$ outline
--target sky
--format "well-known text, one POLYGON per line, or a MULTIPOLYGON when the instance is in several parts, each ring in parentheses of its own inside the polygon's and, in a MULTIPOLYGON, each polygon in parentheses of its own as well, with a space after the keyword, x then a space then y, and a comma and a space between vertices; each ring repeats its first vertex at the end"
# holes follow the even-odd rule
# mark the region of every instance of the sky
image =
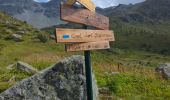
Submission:
MULTIPOLYGON (((117 6, 119 4, 131 4, 129 3, 133 4, 145 1, 143 0, 93 0, 93 1, 97 7, 98 6, 104 8, 112 6, 117 6)), ((51 0, 35 0, 33 1, 42 2, 47 2, 51 0)))

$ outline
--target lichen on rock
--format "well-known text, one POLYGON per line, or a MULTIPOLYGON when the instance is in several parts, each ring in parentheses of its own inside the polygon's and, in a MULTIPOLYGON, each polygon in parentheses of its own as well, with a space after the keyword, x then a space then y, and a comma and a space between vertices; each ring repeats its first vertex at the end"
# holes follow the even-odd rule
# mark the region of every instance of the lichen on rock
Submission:
MULTIPOLYGON (((23 80, 15 85, 9 89, 0 94, 0 100, 86 100, 86 80, 85 76, 84 57, 82 56, 72 56, 72 57, 64 59, 64 60, 44 70, 29 78, 23 80)), ((94 94, 98 93, 96 92, 96 90, 94 94)), ((95 85, 97 84, 95 83, 94 83, 95 85)))

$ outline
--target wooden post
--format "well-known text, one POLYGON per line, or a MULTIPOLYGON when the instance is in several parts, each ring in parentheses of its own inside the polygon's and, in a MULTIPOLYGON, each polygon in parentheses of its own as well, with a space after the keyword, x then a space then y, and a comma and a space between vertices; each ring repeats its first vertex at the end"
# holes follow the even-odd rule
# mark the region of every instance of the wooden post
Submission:
MULTIPOLYGON (((85 67, 86 71, 86 80, 87 94, 87 100, 93 100, 93 90, 92 77, 92 71, 91 62, 90 51, 86 51, 84 52, 85 60, 85 65, 86 69, 85 67)), ((87 29, 87 26, 85 25, 84 24, 83 29, 87 29)))

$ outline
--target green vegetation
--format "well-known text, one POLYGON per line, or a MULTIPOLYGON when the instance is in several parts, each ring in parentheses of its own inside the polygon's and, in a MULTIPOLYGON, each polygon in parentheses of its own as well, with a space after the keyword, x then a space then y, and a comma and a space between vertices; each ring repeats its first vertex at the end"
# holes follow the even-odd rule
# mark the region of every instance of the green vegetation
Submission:
MULTIPOLYGON (((98 83, 100 87, 108 87, 112 93, 115 99, 119 99, 119 98, 132 100, 130 99, 162 99, 167 100, 170 96, 170 82, 161 78, 159 74, 155 73, 154 68, 161 63, 170 62, 170 56, 162 55, 153 53, 149 53, 139 50, 140 46, 136 51, 128 49, 118 49, 118 47, 126 48, 120 45, 124 45, 125 41, 118 41, 121 39, 126 39, 126 37, 118 38, 122 35, 116 33, 120 33, 124 29, 121 30, 115 30, 117 40, 116 44, 114 44, 117 48, 113 47, 109 50, 101 50, 92 52, 92 62, 94 71, 97 78, 98 83), (113 75, 112 76, 112 72, 118 72, 121 74, 113 75)), ((54 40, 50 40, 46 41, 46 36, 47 35, 43 36, 43 41, 41 42, 37 37, 38 34, 48 34, 43 31, 39 31, 24 23, 0 13, 0 92, 2 92, 17 82, 27 77, 32 76, 25 73, 17 70, 15 68, 11 70, 7 69, 7 65, 14 64, 18 61, 23 61, 27 63, 40 70, 42 70, 46 68, 64 58, 76 54, 83 54, 82 52, 68 53, 64 52, 64 44, 56 44, 54 40), (11 40, 6 40, 6 37, 13 33, 18 34, 18 32, 23 33, 20 31, 24 31, 23 39, 24 41, 19 42, 15 42, 11 40), (11 82, 10 80, 14 75, 17 79, 11 82), (44 41, 45 43, 41 43, 44 41)), ((129 43, 134 43, 138 40, 132 40, 126 43, 127 47, 131 46, 129 43)), ((112 28, 118 27, 117 24, 113 24, 112 28)), ((150 34, 150 29, 146 31, 150 34)), ((128 38, 132 37, 130 34, 128 38)), ((139 30, 137 28, 135 32, 139 30)), ((130 28, 131 26, 126 25, 130 28)), ((141 36, 139 34, 138 38, 141 36)), ((167 52, 163 53, 166 54, 167 52)), ((131 34, 131 32, 128 33, 131 34)), ((147 41, 147 39, 144 40, 147 41)))
POLYGON ((46 34, 39 33, 37 36, 37 37, 41 42, 45 43, 49 40, 49 36, 46 34))
POLYGON ((170 91, 169 89, 170 83, 169 83, 170 81, 167 81, 158 79, 150 78, 151 77, 141 75, 136 73, 137 74, 121 73, 123 74, 115 75, 116 76, 111 75, 107 75, 104 77, 106 81, 106 86, 114 93, 114 97, 118 99, 119 98, 123 98, 127 100, 127 99, 132 100, 130 99, 140 100, 145 99, 149 100, 154 98, 155 99, 168 100, 169 97, 170 99, 170 91))
POLYGON ((116 37, 116 41, 114 45, 112 46, 115 47, 125 49, 130 49, 151 52, 153 52, 165 55, 170 55, 170 33, 169 35, 170 29, 170 21, 164 21, 157 23, 152 24, 148 23, 141 23, 143 24, 135 23, 136 24, 122 22, 120 19, 115 18, 111 18, 111 30, 112 28, 115 32, 116 37))

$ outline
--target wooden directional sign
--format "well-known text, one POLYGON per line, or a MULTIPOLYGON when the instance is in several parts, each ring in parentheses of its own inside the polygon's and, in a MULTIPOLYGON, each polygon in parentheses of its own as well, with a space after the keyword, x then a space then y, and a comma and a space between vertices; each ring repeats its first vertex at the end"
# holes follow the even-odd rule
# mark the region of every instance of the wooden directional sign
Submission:
POLYGON ((103 41, 99 42, 94 42, 82 43, 78 43, 66 44, 66 48, 65 48, 67 52, 70 51, 79 51, 92 50, 105 49, 109 49, 110 47, 109 42, 107 41, 103 41))
POLYGON ((71 29, 57 28, 56 31, 56 36, 57 42, 65 43, 72 42, 89 42, 104 41, 114 41, 115 39, 114 40, 114 35, 113 31, 105 30, 91 30, 75 29, 71 29))
POLYGON ((82 24, 91 26, 101 29, 108 30, 109 28, 109 18, 94 12, 92 12, 86 9, 80 9, 82 8, 77 9, 72 7, 69 5, 63 4, 65 5, 61 5, 61 20, 72 22, 82 24))
POLYGON ((91 0, 75 0, 84 6, 91 11, 95 12, 95 8, 96 8, 94 4, 91 0))

